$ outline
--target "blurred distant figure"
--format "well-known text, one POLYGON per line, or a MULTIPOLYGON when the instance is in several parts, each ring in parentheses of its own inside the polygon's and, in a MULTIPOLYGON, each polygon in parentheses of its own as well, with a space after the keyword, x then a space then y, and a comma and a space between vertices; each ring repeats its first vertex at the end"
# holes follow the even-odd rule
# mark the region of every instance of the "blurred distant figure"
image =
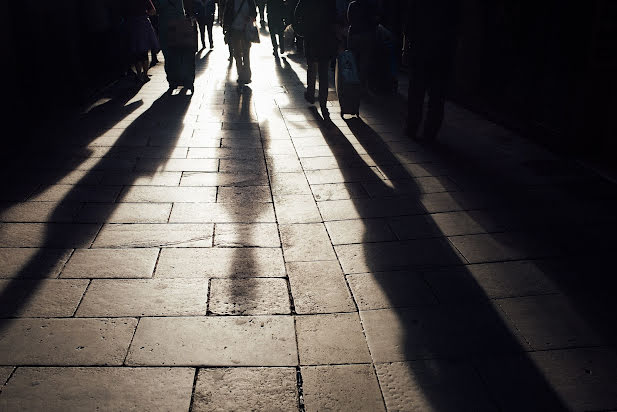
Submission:
POLYGON ((233 51, 233 57, 236 61, 236 65, 238 76, 238 83, 243 84, 250 83, 252 75, 250 64, 250 53, 251 43, 246 34, 248 25, 253 23, 257 16, 257 8, 254 0, 227 0, 223 23, 223 30, 233 51))
POLYGON ((214 48, 212 31, 214 22, 214 17, 216 9, 215 0, 195 0, 194 5, 194 10, 198 28, 199 30, 199 37, 201 44, 201 49, 206 48, 205 37, 205 32, 207 28, 207 32, 210 46, 210 49, 214 48))
POLYGON ((273 48, 273 55, 278 56, 278 48, 281 54, 285 53, 285 44, 284 37, 286 10, 285 5, 283 0, 267 0, 268 27, 273 48), (277 35, 278 37, 278 44, 277 41, 277 35))
POLYGON ((319 81, 319 91, 318 98, 323 118, 329 120, 329 112, 327 108, 328 88, 328 73, 331 59, 335 57, 337 53, 336 26, 336 7, 333 0, 300 0, 295 10, 294 21, 299 31, 304 37, 304 47, 308 65, 307 72, 307 89, 305 93, 305 99, 312 105, 315 101, 315 86, 318 73, 319 81))
POLYGON ((418 131, 423 115, 425 95, 428 94, 428 105, 423 129, 422 138, 429 141, 436 138, 443 122, 445 101, 448 81, 451 73, 457 41, 458 27, 460 16, 460 0, 410 0, 409 4, 405 36, 409 49, 409 54, 410 79, 408 93, 408 115, 406 132, 410 138, 418 139, 418 131))
POLYGON ((258 8, 260 20, 260 26, 263 28, 265 25, 265 12, 266 8, 267 0, 255 0, 256 4, 258 8))
POLYGON ((156 14, 156 10, 150 0, 128 0, 125 4, 125 11, 126 21, 128 28, 129 52, 132 57, 133 64, 136 72, 137 80, 144 83, 149 81, 148 72, 149 66, 148 55, 151 50, 155 50, 159 48, 159 43, 151 23, 147 16, 156 14))

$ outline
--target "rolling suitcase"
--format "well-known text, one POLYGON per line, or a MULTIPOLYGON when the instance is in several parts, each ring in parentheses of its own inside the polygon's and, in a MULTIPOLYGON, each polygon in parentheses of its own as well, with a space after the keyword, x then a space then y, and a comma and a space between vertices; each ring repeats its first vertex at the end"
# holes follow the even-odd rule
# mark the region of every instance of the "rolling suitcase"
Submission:
POLYGON ((336 60, 335 81, 336 90, 341 110, 341 118, 346 114, 359 116, 359 111, 360 101, 362 94, 362 87, 358 73, 355 57, 351 51, 347 50, 342 52, 338 55, 336 60))

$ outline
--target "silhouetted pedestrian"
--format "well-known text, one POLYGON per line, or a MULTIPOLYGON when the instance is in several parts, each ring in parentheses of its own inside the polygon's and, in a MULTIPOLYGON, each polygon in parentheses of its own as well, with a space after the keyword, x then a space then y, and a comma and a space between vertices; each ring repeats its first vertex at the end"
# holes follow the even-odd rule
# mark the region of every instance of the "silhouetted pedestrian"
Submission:
POLYGON ((456 47, 460 8, 459 0, 410 0, 405 35, 409 46, 410 70, 410 77, 408 93, 408 105, 407 134, 414 139, 418 137, 418 131, 423 115, 425 95, 428 94, 428 105, 424 123, 422 138, 428 140, 435 140, 443 122, 445 101, 448 81, 450 77, 456 47))
POLYGON ((378 24, 377 17, 377 4, 375 0, 354 0, 349 3, 347 14, 347 19, 349 23, 348 43, 348 47, 353 53, 357 62, 360 79, 364 88, 368 88, 370 68, 376 45, 376 29, 378 24))
POLYGON ((285 26, 286 8, 283 0, 267 0, 267 11, 268 27, 273 48, 273 56, 278 56, 278 48, 281 54, 285 53, 285 45, 284 34, 285 26), (277 41, 277 35, 278 37, 278 44, 277 41))
POLYGON ((250 64, 250 53, 251 43, 247 36, 247 32, 249 25, 253 24, 257 16, 257 8, 254 0, 227 0, 223 23, 223 29, 231 46, 233 56, 236 61, 236 65, 238 76, 238 83, 243 84, 251 82, 252 74, 250 64))
MULTIPOLYGON (((157 10, 159 5, 158 2, 160 0, 151 0, 155 8, 155 13, 150 15, 149 18, 156 35, 157 41, 159 38, 159 19, 157 10)), ((152 67, 159 63, 159 60, 157 56, 160 51, 160 46, 155 49, 152 49, 151 52, 150 67, 152 67)))
POLYGON ((161 48, 165 59, 165 69, 170 90, 180 86, 193 90, 195 75, 195 53, 197 49, 197 36, 194 18, 193 0, 161 0, 159 12, 161 48))
POLYGON ((336 55, 337 51, 336 28, 336 8, 333 0, 300 0, 295 11, 295 20, 299 32, 303 35, 305 54, 307 61, 307 89, 305 93, 305 99, 312 105, 315 101, 315 86, 318 73, 319 81, 319 93, 318 98, 323 118, 329 120, 329 112, 327 108, 328 86, 328 73, 330 62, 336 55))
POLYGON ((265 22, 266 24, 265 17, 265 12, 266 8, 267 0, 255 0, 258 8, 260 20, 260 25, 261 27, 265 27, 265 22))
POLYGON ((144 83, 149 81, 148 72, 149 66, 148 55, 152 49, 159 49, 159 43, 151 23, 147 16, 156 14, 156 10, 150 0, 127 0, 125 11, 126 22, 128 30, 129 52, 132 57, 132 61, 136 72, 137 80, 144 83))
POLYGON ((199 37, 201 44, 201 50, 206 47, 205 36, 205 32, 207 29, 208 38, 211 50, 214 46, 213 39, 213 32, 212 32, 214 21, 214 17, 216 9, 215 0, 195 0, 194 6, 198 29, 199 29, 199 37))

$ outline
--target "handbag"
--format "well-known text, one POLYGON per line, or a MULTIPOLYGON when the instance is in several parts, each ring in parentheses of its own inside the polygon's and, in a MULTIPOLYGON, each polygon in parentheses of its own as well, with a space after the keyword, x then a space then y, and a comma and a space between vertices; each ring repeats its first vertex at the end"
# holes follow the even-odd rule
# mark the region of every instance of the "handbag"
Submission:
POLYGON ((253 23, 252 23, 247 25, 245 32, 247 40, 251 42, 252 43, 260 43, 260 38, 258 30, 255 24, 253 23))
MULTIPOLYGON (((196 50, 197 48, 197 36, 194 24, 191 19, 184 17, 177 17, 169 20, 166 27, 167 33, 167 43, 169 47, 188 48, 196 50)), ((169 0, 168 1, 174 8, 178 8, 169 0)))

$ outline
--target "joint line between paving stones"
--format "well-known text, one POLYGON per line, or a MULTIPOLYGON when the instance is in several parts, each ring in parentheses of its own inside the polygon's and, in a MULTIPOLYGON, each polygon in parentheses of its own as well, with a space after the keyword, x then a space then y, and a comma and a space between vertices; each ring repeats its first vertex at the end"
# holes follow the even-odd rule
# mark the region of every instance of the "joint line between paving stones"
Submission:
POLYGON ((8 384, 11 379, 15 373, 18 367, 13 367, 13 369, 6 380, 0 388, 0 394, 1 394, 3 390, 8 384))
POLYGON ((298 398, 298 406, 299 412, 305 412, 304 396, 303 389, 303 378, 302 380, 301 370, 300 366, 296 366, 296 382, 298 398))
POLYGON ((196 390, 196 386, 198 378, 199 368, 196 367, 195 369, 194 378, 193 382, 191 395, 189 409, 190 410, 187 411, 192 412, 194 403, 195 392, 196 390))
POLYGON ((61 276, 69 261, 73 256, 74 255, 76 250, 75 248, 71 248, 69 255, 62 265, 62 266, 58 272, 58 275, 54 278, 56 279, 60 279, 61 276))
POLYGON ((85 296, 88 291, 89 288, 92 283, 92 279, 90 279, 89 278, 88 283, 82 295, 71 316, 73 318, 77 317, 76 316, 76 314, 79 308, 82 303, 85 296))
POLYGON ((105 225, 105 223, 102 223, 98 229, 90 244, 86 249, 92 249, 94 243, 101 232, 102 230, 105 225))
POLYGON ((211 284, 212 282, 212 278, 208 278, 207 280, 208 284, 207 286, 206 303, 206 316, 211 315, 212 315, 212 312, 210 311, 211 293, 212 288, 211 284))
POLYGON ((136 325, 133 333, 131 339, 127 348, 126 354, 122 363, 122 366, 130 366, 126 364, 128 358, 129 352, 130 354, 130 349, 132 346, 136 333, 138 327, 141 320, 141 317, 137 317, 137 323, 136 325))
POLYGON ((156 274, 156 272, 159 262, 162 252, 163 248, 157 248, 159 249, 157 255, 150 279, 154 279, 156 274))

